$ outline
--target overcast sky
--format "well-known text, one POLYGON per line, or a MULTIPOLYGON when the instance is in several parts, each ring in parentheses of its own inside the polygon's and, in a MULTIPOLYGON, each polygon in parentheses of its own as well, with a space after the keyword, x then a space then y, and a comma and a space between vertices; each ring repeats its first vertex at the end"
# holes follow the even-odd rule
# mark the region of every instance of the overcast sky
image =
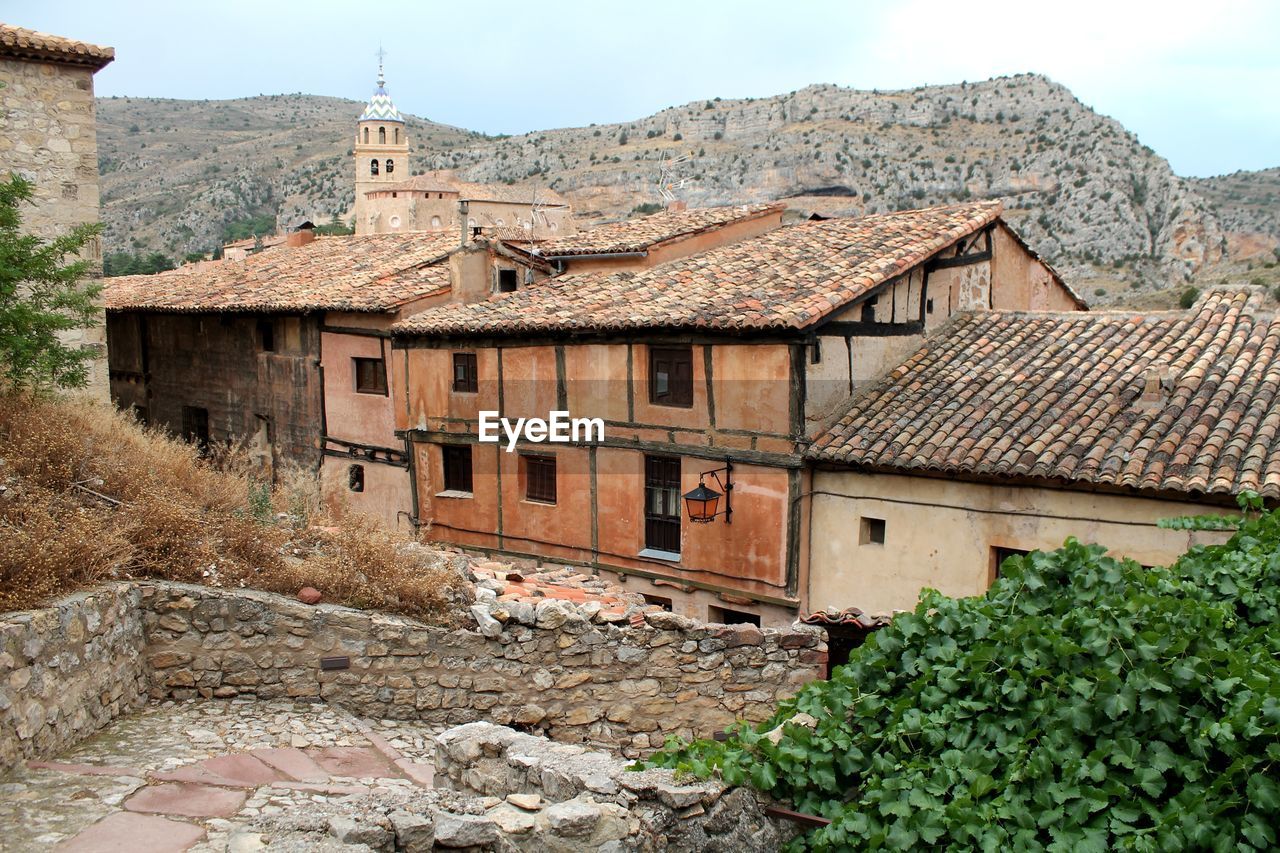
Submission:
POLYGON ((883 89, 980 79, 1026 71, 1040 72, 1068 86, 1086 104, 1121 121, 1186 176, 1280 166, 1280 2, 1261 0, 1130 2, 1119 0, 934 2, 927 0, 812 2, 671 0, 506 2, 343 2, 127 0, 0 0, 0 21, 116 47, 117 60, 96 76, 98 94, 212 99, 294 92, 366 99, 375 80, 378 43, 385 47, 388 87, 400 109, 429 119, 494 134, 636 119, 668 106, 715 97, 769 96, 816 83, 883 89))

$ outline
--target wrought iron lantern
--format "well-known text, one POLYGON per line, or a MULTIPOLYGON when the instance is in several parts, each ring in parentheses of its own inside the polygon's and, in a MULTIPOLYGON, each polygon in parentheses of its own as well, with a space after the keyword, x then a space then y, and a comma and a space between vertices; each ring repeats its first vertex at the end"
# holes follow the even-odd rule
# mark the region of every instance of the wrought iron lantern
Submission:
POLYGON ((699 477, 699 486, 683 495, 690 521, 694 523, 711 523, 716 517, 723 516, 726 524, 730 523, 732 514, 731 495, 733 487, 732 478, 732 462, 727 457, 725 467, 702 472, 699 477), (708 487, 705 481, 709 476, 722 491, 708 487), (718 511, 722 497, 724 502, 724 510, 718 511), (724 473, 724 480, 719 476, 724 473))

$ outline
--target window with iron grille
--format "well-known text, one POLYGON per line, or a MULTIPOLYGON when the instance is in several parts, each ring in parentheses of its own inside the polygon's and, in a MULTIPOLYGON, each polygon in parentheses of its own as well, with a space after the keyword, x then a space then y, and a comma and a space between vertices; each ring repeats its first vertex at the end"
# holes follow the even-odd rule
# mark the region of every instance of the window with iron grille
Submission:
POLYGON ((202 407, 182 406, 182 435, 185 440, 198 446, 202 452, 208 449, 209 438, 208 410, 202 407))
POLYGON ((681 524, 680 509, 680 459, 676 457, 645 456, 645 542, 646 548, 673 553, 679 553, 681 524))
POLYGON ((387 379, 384 359, 379 358, 353 358, 355 376, 356 380, 356 391, 359 393, 387 395, 387 379))
POLYGON ((444 445, 442 449, 442 455, 444 479, 444 487, 446 491, 473 492, 472 465, 472 448, 468 445, 444 445))
POLYGON ((453 353, 453 388, 454 392, 474 393, 478 392, 478 380, 477 357, 475 353, 453 353))
POLYGON ((521 459, 525 469, 525 496, 527 500, 544 503, 555 504, 557 500, 556 457, 548 455, 524 455, 521 459))
POLYGON ((650 403, 668 406, 691 407, 693 403, 692 347, 650 347, 649 352, 649 373, 650 403))

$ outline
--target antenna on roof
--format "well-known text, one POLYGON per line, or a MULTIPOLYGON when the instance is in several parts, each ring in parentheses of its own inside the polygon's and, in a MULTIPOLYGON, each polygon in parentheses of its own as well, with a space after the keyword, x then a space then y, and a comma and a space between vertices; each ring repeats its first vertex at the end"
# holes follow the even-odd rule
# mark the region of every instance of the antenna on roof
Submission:
POLYGON ((692 161, 692 154, 681 155, 668 159, 667 153, 663 152, 659 164, 659 174, 656 186, 657 192, 664 202, 669 204, 677 200, 676 191, 684 188, 689 182, 688 177, 678 177, 678 173, 683 170, 684 165, 692 161))

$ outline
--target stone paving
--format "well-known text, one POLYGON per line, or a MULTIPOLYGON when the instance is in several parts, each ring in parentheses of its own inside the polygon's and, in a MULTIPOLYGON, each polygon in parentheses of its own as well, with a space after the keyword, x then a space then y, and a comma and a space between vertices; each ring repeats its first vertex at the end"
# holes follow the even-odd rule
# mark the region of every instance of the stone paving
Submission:
POLYGON ((215 851, 260 849, 270 840, 272 849, 288 848, 289 826, 306 827, 308 815, 344 812, 369 802, 407 803, 418 798, 438 802, 450 795, 432 790, 432 737, 439 730, 414 721, 364 721, 332 706, 285 701, 218 700, 158 703, 120 719, 50 761, 28 762, 0 780, 0 850, 121 851, 215 851), (281 838, 263 838, 264 822, 286 830, 281 838))

